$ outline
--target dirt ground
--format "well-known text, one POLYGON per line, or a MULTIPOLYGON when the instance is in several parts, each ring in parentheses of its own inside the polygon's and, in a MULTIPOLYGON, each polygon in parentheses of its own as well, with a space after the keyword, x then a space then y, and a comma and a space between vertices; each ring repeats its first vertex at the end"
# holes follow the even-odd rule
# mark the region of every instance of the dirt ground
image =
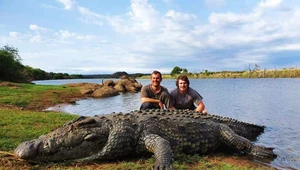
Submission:
MULTIPOLYGON (((104 162, 82 163, 45 163, 39 164, 29 163, 24 160, 19 159, 14 156, 10 154, 0 153, 0 169, 3 170, 20 169, 24 170, 41 169, 53 170, 60 169, 69 169, 76 170, 80 169, 97 170, 104 170, 115 169, 120 170, 125 169, 121 166, 118 166, 118 162, 104 162)), ((210 164, 214 164, 218 165, 223 164, 234 165, 238 169, 254 169, 267 170, 276 169, 262 163, 255 162, 246 157, 240 156, 242 157, 230 156, 207 156, 202 158, 205 162, 209 162, 210 164)), ((145 169, 150 169, 146 162, 140 160, 135 159, 131 160, 125 160, 125 161, 130 161, 134 163, 139 164, 144 167, 148 167, 145 169)), ((202 163, 193 163, 188 166, 189 170, 199 169, 199 167, 203 167, 203 165, 199 165, 202 163)), ((210 166, 205 166, 208 170, 210 166)), ((211 169, 216 169, 217 166, 211 169)), ((145 168, 140 168, 143 169, 145 168)))

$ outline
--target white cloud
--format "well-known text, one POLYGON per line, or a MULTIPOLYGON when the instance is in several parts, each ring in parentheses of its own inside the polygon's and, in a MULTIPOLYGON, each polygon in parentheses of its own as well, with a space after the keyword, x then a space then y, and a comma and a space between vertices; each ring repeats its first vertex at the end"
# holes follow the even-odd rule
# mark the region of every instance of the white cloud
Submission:
MULTIPOLYGON (((94 35, 88 35, 78 34, 74 32, 71 32, 67 30, 60 30, 59 33, 60 34, 56 33, 56 35, 61 35, 60 36, 60 38, 64 40, 68 39, 79 40, 91 41, 92 40, 97 40, 97 42, 103 43, 107 43, 107 41, 106 40, 102 40, 98 37, 94 35)), ((64 41, 59 41, 62 42, 64 41)))
POLYGON ((298 43, 289 43, 282 45, 277 45, 265 47, 258 48, 253 50, 252 52, 255 53, 265 53, 272 52, 274 53, 282 51, 300 51, 300 42, 296 42, 298 43))
POLYGON ((178 21, 182 21, 180 20, 185 21, 196 20, 197 18, 197 16, 193 14, 189 14, 185 13, 177 12, 173 10, 169 10, 166 14, 165 16, 173 19, 178 21))
POLYGON ((99 18, 102 16, 98 14, 91 11, 86 8, 82 7, 79 6, 78 9, 81 14, 85 16, 93 16, 94 17, 99 18))
POLYGON ((205 0, 206 5, 210 7, 219 7, 224 5, 225 1, 226 0, 205 0))
POLYGON ((174 0, 163 0, 164 3, 168 4, 172 4, 174 0))
POLYGON ((231 25, 236 23, 239 24, 247 23, 255 21, 257 19, 258 19, 256 15, 252 14, 235 14, 231 12, 226 12, 228 13, 212 13, 209 17, 209 22, 212 24, 220 26, 226 26, 231 25))
POLYGON ((47 28, 37 26, 37 25, 32 24, 29 26, 30 30, 37 31, 47 31, 47 28))
POLYGON ((258 6, 258 7, 263 8, 275 8, 279 6, 280 6, 280 5, 282 1, 283 0, 263 0, 265 1, 261 1, 258 6))
MULTIPOLYGON (((10 33, 9 31, 9 36, 3 37, 4 38, 3 41, 4 39, 4 44, 13 44, 13 45, 17 44, 19 45, 23 43, 24 42, 28 42, 28 41, 32 35, 30 34, 26 34, 19 32, 11 31, 10 33)), ((1 38, 1 34, 0 36, 1 38)))
POLYGON ((286 44, 282 46, 277 46, 279 47, 275 48, 275 50, 282 51, 300 51, 300 42, 296 43, 286 44))
POLYGON ((76 33, 73 33, 66 30, 60 30, 61 36, 64 38, 68 38, 77 36, 76 35, 76 33))
POLYGON ((32 42, 41 43, 42 42, 42 38, 41 35, 37 35, 33 36, 30 40, 32 42))
POLYGON ((103 16, 98 14, 91 11, 86 8, 82 7, 79 6, 78 9, 79 13, 84 17, 80 19, 80 20, 86 23, 94 24, 97 25, 101 26, 103 25, 103 21, 101 21, 107 19, 103 16))
POLYGON ((58 9, 60 8, 54 7, 54 6, 42 3, 41 2, 41 6, 45 8, 58 9))
POLYGON ((148 4, 148 1, 146 0, 131 0, 130 10, 131 11, 126 14, 130 17, 130 25, 132 26, 132 30, 137 32, 150 31, 154 29, 156 25, 157 17, 159 17, 159 12, 154 9, 152 5, 148 4))
POLYGON ((96 38, 96 36, 90 35, 80 35, 76 36, 76 39, 81 40, 92 40, 96 38))
POLYGON ((68 10, 71 9, 74 4, 74 1, 72 0, 57 0, 64 5, 64 9, 68 10))
POLYGON ((20 33, 18 32, 9 32, 9 35, 14 38, 18 38, 20 35, 20 33))

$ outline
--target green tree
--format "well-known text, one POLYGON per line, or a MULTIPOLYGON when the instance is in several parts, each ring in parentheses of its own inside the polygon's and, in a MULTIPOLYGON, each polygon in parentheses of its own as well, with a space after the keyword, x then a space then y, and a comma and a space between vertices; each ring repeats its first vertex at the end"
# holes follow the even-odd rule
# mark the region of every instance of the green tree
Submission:
POLYGON ((25 78, 22 76, 22 72, 24 67, 21 63, 21 59, 18 53, 18 49, 7 45, 0 49, 0 80, 10 81, 17 82, 26 82, 25 78))
POLYGON ((53 78, 56 79, 64 79, 65 78, 63 73, 55 73, 53 78))
POLYGON ((207 70, 205 70, 205 76, 208 76, 212 73, 207 70))
POLYGON ((186 68, 182 68, 182 74, 188 74, 188 70, 186 68))
POLYGON ((21 59, 18 53, 18 49, 13 47, 11 47, 7 45, 6 45, 0 49, 3 51, 5 51, 10 54, 11 54, 11 58, 12 57, 14 61, 19 62, 21 61, 21 59))
POLYGON ((173 76, 177 74, 188 74, 188 70, 185 68, 181 68, 177 66, 175 66, 171 72, 170 74, 173 76))
POLYGON ((177 74, 180 74, 182 70, 180 67, 176 66, 175 66, 171 72, 170 74, 173 76, 177 74))
POLYGON ((46 72, 45 71, 38 68, 33 68, 29 66, 25 66, 23 72, 23 76, 25 76, 28 81, 39 80, 46 80, 50 78, 50 74, 46 72))

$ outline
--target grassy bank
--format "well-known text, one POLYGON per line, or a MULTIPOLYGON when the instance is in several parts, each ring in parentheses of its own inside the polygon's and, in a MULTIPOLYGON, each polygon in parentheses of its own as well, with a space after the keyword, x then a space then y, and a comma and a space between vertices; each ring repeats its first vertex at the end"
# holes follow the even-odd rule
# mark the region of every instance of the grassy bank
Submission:
POLYGON ((21 107, 24 109, 37 110, 41 110, 47 108, 56 104, 70 102, 79 98, 85 97, 80 93, 79 88, 63 86, 47 85, 22 84, 4 82, 0 82, 0 105, 12 106, 21 107))
POLYGON ((47 112, 23 111, 14 109, 0 108, 0 118, 1 116, 0 123, 1 129, 0 134, 1 138, 0 139, 0 151, 11 151, 19 144, 24 141, 29 140, 36 138, 42 134, 48 133, 52 129, 56 128, 69 121, 79 116, 76 115, 64 114, 53 112, 47 112))
MULTIPOLYGON (((0 158, 0 170, 5 169, 116 169, 150 169, 154 162, 154 158, 139 158, 122 161, 102 162, 97 162, 89 164, 81 163, 66 163, 68 162, 53 164, 54 163, 34 164, 30 164, 26 161, 20 160, 12 156, 13 150, 19 144, 24 141, 33 139, 52 130, 79 116, 54 112, 43 112, 41 110, 47 107, 52 106, 58 103, 67 102, 81 97, 78 88, 61 86, 50 86, 26 84, 1 83, 0 88, 0 158)), ((175 169, 270 169, 272 168, 252 161, 245 157, 225 156, 200 156, 196 155, 192 156, 181 155, 177 155, 174 164, 175 169)))

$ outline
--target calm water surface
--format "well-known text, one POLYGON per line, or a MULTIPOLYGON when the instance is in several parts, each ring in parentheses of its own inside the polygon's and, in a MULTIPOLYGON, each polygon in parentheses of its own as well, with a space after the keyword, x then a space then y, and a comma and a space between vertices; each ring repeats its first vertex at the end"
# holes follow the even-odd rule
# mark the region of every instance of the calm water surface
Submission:
MULTIPOLYGON (((269 164, 280 169, 300 169, 300 95, 300 79, 190 79, 191 87, 198 91, 204 98, 205 105, 209 113, 218 115, 231 117, 240 120, 266 126, 265 132, 260 136, 255 143, 275 148, 274 152, 279 156, 269 164)), ((139 97, 141 93, 124 93, 114 97, 95 99, 89 99, 78 101, 76 105, 67 105, 63 111, 74 114, 92 116, 98 114, 105 114, 113 112, 127 112, 138 109, 141 103, 139 97)), ((36 81, 35 84, 51 84, 55 85, 73 82, 86 82, 101 83, 102 79, 79 79, 75 80, 58 80, 36 81)), ((165 79, 161 84, 171 90, 175 88, 175 80, 165 79)), ((147 79, 137 79, 137 81, 145 85, 151 82, 147 79)))

